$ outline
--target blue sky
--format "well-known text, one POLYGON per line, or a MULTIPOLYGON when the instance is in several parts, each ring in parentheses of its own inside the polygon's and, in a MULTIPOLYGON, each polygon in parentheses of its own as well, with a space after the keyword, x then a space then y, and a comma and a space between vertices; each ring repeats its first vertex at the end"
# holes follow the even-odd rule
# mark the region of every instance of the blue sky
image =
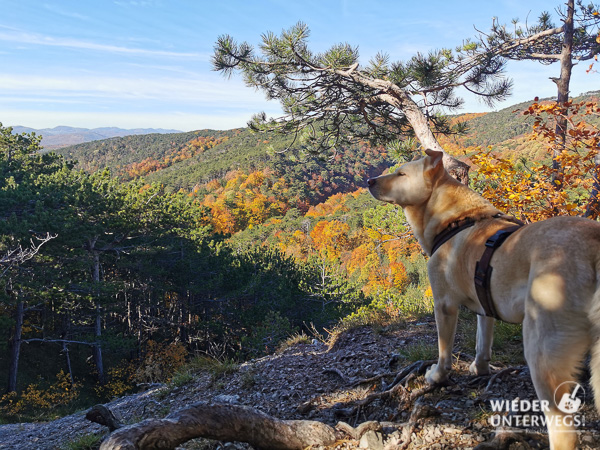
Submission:
MULTIPOLYGON (((404 60, 419 52, 459 45, 463 39, 475 35, 474 25, 487 30, 494 15, 507 24, 514 18, 534 20, 543 9, 551 10, 561 2, 504 0, 491 2, 464 0, 393 1, 319 0, 188 1, 176 0, 3 0, 0 18, 0 121, 5 125, 19 125, 41 128, 65 125, 86 127, 117 126, 125 128, 156 127, 189 130, 206 128, 225 129, 244 126, 253 113, 265 110, 270 116, 278 113, 278 104, 265 101, 264 94, 245 87, 239 76, 227 79, 211 70, 210 58, 217 36, 226 33, 256 45, 265 31, 279 32, 301 20, 311 28, 310 46, 315 50, 324 50, 334 43, 347 42, 360 48, 361 62, 365 63, 378 51, 387 52, 393 60, 404 60)), ((544 66, 531 62, 510 63, 507 74, 514 79, 513 95, 507 102, 497 105, 496 109, 537 97, 556 96, 556 87, 547 77, 558 75, 558 65, 544 66)), ((571 87, 573 95, 600 88, 599 74, 585 74, 586 63, 575 67, 571 87)), ((467 102, 462 112, 487 111, 485 105, 474 98, 465 96, 467 102)))

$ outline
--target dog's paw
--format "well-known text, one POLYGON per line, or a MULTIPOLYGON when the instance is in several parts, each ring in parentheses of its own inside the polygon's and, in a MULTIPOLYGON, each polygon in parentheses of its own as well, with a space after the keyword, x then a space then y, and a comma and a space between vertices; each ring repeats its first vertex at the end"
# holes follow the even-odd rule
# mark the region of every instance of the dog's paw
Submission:
POLYGON ((447 377, 448 373, 444 370, 437 364, 433 364, 426 372, 425 377, 426 382, 430 384, 435 385, 443 384, 447 381, 447 377))
POLYGON ((470 366, 469 369, 470 374, 478 376, 482 375, 486 375, 490 373, 490 367, 488 362, 486 361, 481 362, 473 361, 470 366))

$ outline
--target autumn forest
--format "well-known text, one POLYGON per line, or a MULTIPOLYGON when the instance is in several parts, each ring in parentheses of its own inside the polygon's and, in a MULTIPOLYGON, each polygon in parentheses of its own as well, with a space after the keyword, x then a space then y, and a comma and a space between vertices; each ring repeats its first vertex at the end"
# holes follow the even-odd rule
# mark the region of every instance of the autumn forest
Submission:
MULTIPOLYGON (((2 127, 0 145, 2 184, 0 191, 2 264, 0 299, 0 332, 9 339, 0 340, 0 374, 7 389, 0 402, 2 420, 8 422, 49 418, 135 390, 139 385, 172 380, 191 359, 239 362, 270 353, 290 337, 314 339, 338 327, 431 315, 433 300, 427 278, 426 257, 410 233, 401 209, 375 201, 365 190, 366 180, 402 163, 408 157, 404 148, 359 140, 324 158, 290 145, 290 138, 242 129, 116 138, 45 152, 34 134, 14 134, 10 128, 2 127)), ((499 207, 523 220, 534 221, 557 213, 584 215, 594 183, 594 146, 598 146, 598 96, 592 93, 573 101, 569 119, 569 152, 564 152, 564 189, 554 189, 549 163, 555 103, 543 101, 518 105, 495 113, 455 116, 450 120, 466 124, 468 132, 440 139, 446 151, 471 165, 470 184, 499 207)))

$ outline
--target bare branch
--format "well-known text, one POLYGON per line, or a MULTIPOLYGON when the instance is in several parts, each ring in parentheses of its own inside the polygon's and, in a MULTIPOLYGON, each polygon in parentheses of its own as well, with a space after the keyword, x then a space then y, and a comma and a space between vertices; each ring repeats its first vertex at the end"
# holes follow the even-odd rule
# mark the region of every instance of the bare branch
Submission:
POLYGON ((30 247, 24 249, 21 245, 14 249, 10 250, 0 257, 0 266, 4 266, 4 268, 0 274, 0 278, 6 274, 8 270, 25 262, 33 258, 39 252, 41 247, 49 241, 57 237, 57 235, 51 235, 50 233, 46 233, 46 235, 42 237, 35 236, 34 238, 30 239, 30 247))
POLYGON ((94 342, 80 341, 64 339, 57 339, 37 338, 22 339, 22 343, 39 342, 47 343, 70 344, 78 344, 83 345, 94 346, 98 345, 98 342, 94 342))

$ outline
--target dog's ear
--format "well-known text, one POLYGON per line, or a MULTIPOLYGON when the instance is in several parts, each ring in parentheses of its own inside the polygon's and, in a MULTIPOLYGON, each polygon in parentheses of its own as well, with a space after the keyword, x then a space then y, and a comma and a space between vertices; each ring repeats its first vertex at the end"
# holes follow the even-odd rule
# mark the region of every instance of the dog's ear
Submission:
POLYGON ((437 176, 443 173, 444 169, 442 159, 443 161, 443 152, 433 150, 429 149, 426 149, 425 152, 427 156, 426 167, 426 171, 431 171, 432 176, 437 176))
POLYGON ((439 164, 442 164, 443 152, 433 150, 429 149, 425 150, 426 155, 430 157, 431 159, 431 166, 432 168, 436 168, 439 164))

